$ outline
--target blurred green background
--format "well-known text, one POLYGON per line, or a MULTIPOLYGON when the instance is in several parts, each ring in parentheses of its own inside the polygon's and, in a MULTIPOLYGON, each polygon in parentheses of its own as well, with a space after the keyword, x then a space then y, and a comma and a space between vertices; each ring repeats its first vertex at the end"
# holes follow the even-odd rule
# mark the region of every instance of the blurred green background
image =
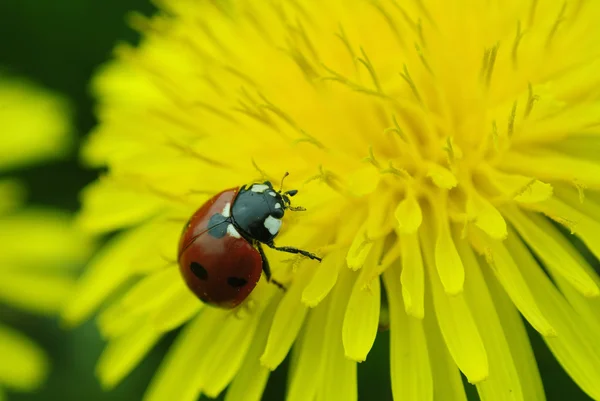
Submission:
MULTIPOLYGON (((66 95, 75 107, 75 124, 79 136, 83 138, 94 125, 93 102, 88 89, 88 82, 95 69, 111 56, 111 50, 117 41, 135 42, 139 37, 124 22, 128 11, 135 10, 150 15, 154 8, 147 0, 59 0, 51 1, 29 0, 1 0, 0 6, 0 67, 16 74, 25 76, 48 88, 66 95)), ((25 333, 46 349, 53 363, 53 372, 41 390, 33 394, 10 393, 9 401, 50 401, 140 400, 146 386, 177 333, 167 335, 135 371, 114 390, 105 393, 94 378, 94 365, 104 345, 92 321, 74 330, 63 332, 55 321, 24 314, 5 307, 0 307, 2 320, 25 333)), ((78 191, 96 177, 96 172, 84 169, 78 163, 77 157, 74 153, 70 160, 28 169, 18 174, 30 187, 30 202, 75 211, 78 206, 78 191)), ((359 365, 359 396, 361 400, 392 400, 389 377, 389 335, 384 332, 379 335, 367 362, 359 365)), ((563 372, 537 334, 529 330, 549 400, 589 400, 563 372)), ((285 364, 271 376, 264 400, 282 400, 286 381, 285 364)), ((472 386, 468 385, 470 398, 476 401, 477 395, 472 386)))

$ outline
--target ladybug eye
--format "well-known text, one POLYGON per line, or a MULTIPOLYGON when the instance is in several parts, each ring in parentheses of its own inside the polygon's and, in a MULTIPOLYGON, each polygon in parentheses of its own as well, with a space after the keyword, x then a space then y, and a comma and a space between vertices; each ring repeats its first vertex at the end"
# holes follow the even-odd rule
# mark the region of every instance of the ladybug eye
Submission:
POLYGON ((247 284, 247 280, 243 278, 235 277, 230 277, 227 279, 227 283, 231 286, 236 288, 245 286, 247 284))
POLYGON ((195 275, 197 277, 201 280, 207 280, 208 278, 208 273, 206 269, 200 264, 196 262, 192 262, 190 265, 191 270, 195 275))

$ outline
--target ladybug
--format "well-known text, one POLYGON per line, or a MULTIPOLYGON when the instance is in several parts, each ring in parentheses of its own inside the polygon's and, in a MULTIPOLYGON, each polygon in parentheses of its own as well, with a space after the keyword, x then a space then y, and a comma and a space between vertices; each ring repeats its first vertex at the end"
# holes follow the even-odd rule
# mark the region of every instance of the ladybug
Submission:
POLYGON ((267 279, 285 290, 281 284, 272 279, 269 264, 262 247, 263 244, 275 250, 296 254, 320 261, 319 257, 307 251, 287 246, 279 247, 274 244, 274 240, 278 234, 286 210, 298 211, 306 209, 291 206, 290 198, 297 194, 298 190, 276 191, 269 181, 224 190, 210 199, 194 213, 184 228, 179 244, 178 261, 181 273, 189 289, 205 303, 230 310, 245 300, 257 284, 263 271, 267 279))

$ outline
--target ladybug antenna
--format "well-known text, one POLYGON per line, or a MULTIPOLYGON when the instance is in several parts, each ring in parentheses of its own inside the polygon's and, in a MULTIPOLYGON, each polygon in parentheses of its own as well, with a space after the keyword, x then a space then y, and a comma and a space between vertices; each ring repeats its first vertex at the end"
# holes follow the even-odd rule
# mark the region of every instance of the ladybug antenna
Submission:
POLYGON ((286 172, 282 178, 279 192, 282 196, 282 198, 284 202, 284 208, 287 209, 295 211, 301 211, 305 210, 304 208, 300 207, 295 207, 291 206, 291 202, 289 198, 295 196, 298 192, 298 190, 294 189, 283 192, 283 183, 285 179, 289 174, 289 172, 286 172))
POLYGON ((289 174, 289 172, 286 172, 282 178, 281 182, 280 187, 279 193, 281 193, 290 197, 291 197, 295 196, 298 192, 299 191, 295 189, 286 191, 287 192, 283 192, 283 183, 285 179, 289 174))
POLYGON ((283 189, 283 183, 285 179, 289 174, 290 173, 286 171, 284 175, 281 180, 279 192, 281 193, 283 189))

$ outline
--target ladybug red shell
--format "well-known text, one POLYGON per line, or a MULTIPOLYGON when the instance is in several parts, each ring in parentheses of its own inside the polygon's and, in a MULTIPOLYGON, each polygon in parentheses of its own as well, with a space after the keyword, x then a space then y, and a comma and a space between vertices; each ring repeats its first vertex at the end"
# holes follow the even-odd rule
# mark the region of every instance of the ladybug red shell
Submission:
POLYGON ((321 261, 319 257, 306 251, 291 247, 279 247, 274 245, 274 240, 278 233, 286 210, 304 210, 291 206, 290 197, 296 194, 296 189, 284 192, 274 190, 270 182, 265 182, 224 190, 210 199, 194 213, 185 227, 179 243, 178 260, 182 276, 190 290, 204 302, 211 305, 228 309, 236 307, 247 298, 259 281, 263 270, 268 280, 283 287, 272 279, 269 264, 261 245, 263 244, 280 251, 299 254, 321 261))

